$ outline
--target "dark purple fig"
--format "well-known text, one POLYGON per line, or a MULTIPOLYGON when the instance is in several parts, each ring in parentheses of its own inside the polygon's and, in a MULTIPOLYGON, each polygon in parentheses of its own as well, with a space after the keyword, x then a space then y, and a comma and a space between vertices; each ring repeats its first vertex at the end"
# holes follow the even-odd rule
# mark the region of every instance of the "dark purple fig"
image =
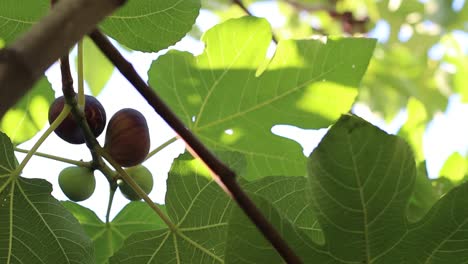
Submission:
POLYGON ((150 140, 149 131, 145 117, 138 111, 130 108, 125 108, 116 112, 110 120, 106 132, 105 145, 104 147, 113 159, 123 167, 129 167, 137 165, 144 161, 149 152, 150 144, 150 140))
MULTIPOLYGON (((85 95, 85 109, 84 111, 87 122, 91 129, 91 130, 96 138, 103 132, 106 122, 106 114, 104 109, 100 102, 93 96, 85 95)), ((70 113, 54 131, 60 138, 72 144, 81 144, 85 143, 85 139, 84 134, 78 124, 75 120, 71 113, 70 113)), ((55 99, 55 100, 51 105, 49 109, 48 119, 50 124, 58 117, 64 106, 65 102, 65 98, 62 96, 55 99)))

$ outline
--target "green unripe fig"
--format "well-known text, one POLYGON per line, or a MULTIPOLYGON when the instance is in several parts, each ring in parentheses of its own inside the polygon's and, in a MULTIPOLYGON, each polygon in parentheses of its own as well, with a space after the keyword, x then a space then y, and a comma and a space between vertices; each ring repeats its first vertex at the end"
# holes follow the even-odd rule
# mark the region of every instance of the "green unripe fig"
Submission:
MULTIPOLYGON (((127 168, 125 170, 130 177, 141 187, 146 194, 150 193, 153 187, 153 178, 152 174, 145 166, 141 165, 136 166, 127 168)), ((132 189, 130 185, 129 185, 123 181, 119 184, 119 188, 124 196, 128 199, 132 201, 136 201, 141 199, 137 193, 132 189)))
POLYGON ((67 197, 71 200, 76 202, 85 200, 89 198, 93 193, 95 189, 96 182, 95 177, 92 170, 88 168, 74 166, 72 167, 68 167, 64 169, 60 172, 58 180, 60 188, 67 197))

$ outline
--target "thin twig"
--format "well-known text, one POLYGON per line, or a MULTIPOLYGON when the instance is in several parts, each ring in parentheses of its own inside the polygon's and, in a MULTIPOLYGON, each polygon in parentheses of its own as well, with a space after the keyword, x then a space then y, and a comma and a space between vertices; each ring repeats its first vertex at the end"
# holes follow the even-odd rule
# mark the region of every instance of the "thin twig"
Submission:
POLYGON ((28 152, 26 156, 18 166, 12 174, 17 177, 22 171, 25 167, 34 154, 48 137, 60 124, 68 115, 70 111, 69 107, 64 107, 58 116, 36 142, 29 152, 28 152))
POLYGON ((235 178, 235 173, 223 163, 192 133, 172 111, 166 104, 146 83, 138 74, 131 63, 129 63, 101 32, 95 30, 89 35, 94 42, 107 57, 139 92, 153 108, 174 130, 186 143, 189 151, 195 156, 201 159, 214 174, 214 178, 221 187, 228 192, 262 233, 270 242, 287 263, 303 263, 301 261, 278 232, 240 187, 235 178))
MULTIPOLYGON (((80 160, 81 161, 69 159, 53 155, 45 153, 39 152, 35 152, 33 155, 58 161, 74 165, 78 166, 83 167, 91 168, 91 162, 88 162, 80 160)), ((24 153, 29 153, 30 150, 27 150, 16 147, 14 147, 14 151, 24 153)))
POLYGON ((78 60, 77 66, 78 76, 78 96, 77 100, 80 107, 84 107, 85 103, 84 86, 84 72, 83 67, 84 69, 84 64, 83 60, 84 54, 83 39, 81 39, 78 43, 77 48, 78 46, 78 56, 77 54, 78 60))
POLYGON ((128 184, 129 184, 132 189, 153 209, 168 227, 172 232, 177 232, 177 227, 170 219, 149 197, 145 192, 126 172, 102 147, 97 146, 96 149, 99 154, 106 159, 117 172, 122 179, 128 184))
POLYGON ((148 154, 145 160, 147 160, 151 158, 153 156, 158 153, 165 148, 171 144, 178 140, 178 138, 176 137, 172 137, 172 138, 168 140, 159 146, 148 154))

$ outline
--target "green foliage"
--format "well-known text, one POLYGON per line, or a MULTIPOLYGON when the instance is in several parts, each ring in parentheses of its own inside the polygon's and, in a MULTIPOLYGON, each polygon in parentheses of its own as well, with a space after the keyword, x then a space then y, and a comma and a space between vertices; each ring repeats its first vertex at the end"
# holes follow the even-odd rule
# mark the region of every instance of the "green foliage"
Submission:
POLYGON ((455 243, 463 233, 463 227, 468 219, 468 215, 464 209, 468 204, 467 200, 463 197, 468 185, 462 185, 442 198, 423 219, 413 225, 409 225, 405 216, 406 205, 413 190, 416 173, 414 161, 410 148, 405 142, 394 136, 390 136, 370 125, 360 118, 344 115, 333 127, 310 157, 309 164, 309 178, 312 194, 312 203, 317 213, 317 218, 323 230, 329 252, 336 259, 359 262, 364 260, 368 263, 417 263, 421 261, 428 263, 462 263, 468 257, 467 252, 461 249, 466 247, 466 242, 455 243))
MULTIPOLYGON (((110 263, 169 263, 175 260, 180 263, 215 263, 222 262, 224 254, 227 222, 232 202, 210 177, 209 173, 200 162, 185 154, 174 161, 168 177, 166 199, 166 208, 171 221, 178 227, 174 231, 166 228, 143 233, 137 233, 130 236, 125 242, 123 246, 111 259, 110 263)), ((225 158, 240 166, 246 163, 239 157, 225 154, 225 158)))
MULTIPOLYGON (((112 37, 122 44, 132 49, 146 52, 157 51, 168 47, 174 44, 184 36, 191 28, 198 14, 200 7, 200 0, 167 0, 163 1, 141 0, 135 0, 133 1, 128 1, 125 6, 120 9, 100 24, 105 33, 112 37)), ((8 43, 14 40, 22 33, 26 31, 35 23, 49 11, 50 1, 44 0, 3 0, 0 4, 0 36, 8 43), (21 9, 17 6, 21 3, 21 9)))
POLYGON ((416 161, 424 161, 423 142, 423 136, 426 128, 426 124, 428 120, 428 116, 423 104, 416 99, 412 98, 408 100, 407 111, 408 117, 406 123, 402 126, 398 133, 398 135, 406 140, 411 146, 415 156, 416 161))
POLYGON ((197 57, 184 52, 171 52, 155 61, 149 71, 149 82, 174 110, 189 128, 213 149, 229 151, 235 150, 245 154, 248 160, 247 174, 250 180, 268 175, 305 175, 305 158, 299 145, 291 140, 274 135, 270 129, 276 124, 287 124, 305 128, 320 128, 329 126, 343 113, 349 111, 357 94, 356 88, 368 64, 375 42, 368 39, 328 39, 326 43, 314 40, 284 41, 280 42, 272 59, 268 61, 265 56, 271 40, 271 32, 268 23, 262 19, 247 17, 239 19, 230 20, 209 30, 203 38, 207 48, 203 54, 197 57))
MULTIPOLYGON (((206 32, 192 31, 191 37, 203 34, 204 52, 198 55, 172 50, 157 58, 148 71, 149 83, 190 129, 222 160, 236 172, 239 183, 304 263, 425 263, 448 264, 466 263, 468 258, 467 211, 468 204, 467 161, 464 154, 454 153, 446 162, 437 179, 428 179, 422 137, 434 115, 446 109, 448 97, 458 92, 463 102, 468 100, 466 48, 457 36, 466 29, 468 14, 467 0, 459 11, 452 8, 454 1, 434 0, 381 1, 359 0, 326 1, 308 0, 280 1, 277 11, 284 15, 283 26, 274 28, 264 19, 244 16, 245 12, 239 5, 227 0, 131 0, 99 25, 104 32, 130 51, 158 52, 174 44, 191 30, 202 7, 223 22, 206 32), (288 125, 304 129, 330 128, 326 135, 307 159, 298 142, 272 133, 275 125, 288 125), (397 136, 390 135, 351 113, 355 102, 363 103, 390 122, 403 108, 408 115, 397 136), (337 36, 365 33, 378 22, 389 25, 389 36, 378 43, 372 39, 337 36), (435 46, 441 51, 440 59, 428 54, 435 46), (311 39, 311 34, 322 34, 330 37, 311 39), (402 32, 410 32, 407 39, 402 38, 402 32), (280 40, 276 45, 272 41, 272 36, 280 40)), ((284 263, 280 256, 228 194, 219 185, 219 181, 201 161, 186 153, 175 159, 168 176, 165 206, 132 201, 111 220, 102 221, 94 211, 72 202, 60 202, 51 196, 51 184, 43 179, 29 179, 21 176, 21 168, 14 155, 14 146, 32 138, 47 122, 47 109, 54 97, 50 83, 44 78, 0 120, 0 169, 0 263, 284 263)), ((50 0, 0 0, 0 47, 10 44, 48 12, 50 0)), ((84 77, 93 95, 99 94, 113 73, 114 67, 89 40, 84 40, 84 77)), ((88 168, 91 163, 40 154, 46 157, 88 168)), ((112 187, 117 187, 114 171, 101 169, 112 187)), ((248 9, 264 0, 243 0, 248 9)), ((39 171, 33 176, 50 179, 47 171, 39 171)))
MULTIPOLYGON (((426 162, 419 162, 417 169, 417 174, 415 178, 415 183, 414 192, 410 199, 408 208, 406 212, 409 222, 415 222, 419 220, 427 213, 442 194, 437 194, 437 186, 438 184, 428 178, 426 167, 426 162)), ((448 191, 445 189, 443 195, 448 191)))
POLYGON ((83 60, 84 66, 84 79, 88 85, 92 95, 97 96, 102 90, 110 78, 114 70, 114 66, 102 53, 94 44, 90 39, 86 37, 83 41, 83 50, 84 56, 83 60))
POLYGON ((128 1, 125 6, 109 17, 101 24, 104 32, 125 46, 135 50, 150 52, 158 51, 176 43, 179 40, 191 29, 200 9, 200 0, 167 0, 163 1, 143 0, 136 0, 132 1, 128 1))
POLYGON ((12 143, 5 134, 0 133, 0 178, 0 263, 93 263, 94 253, 90 239, 86 235, 76 219, 50 194, 52 190, 51 184, 41 179, 28 179, 20 177, 16 169, 18 164, 14 155, 12 143))
MULTIPOLYGON (((93 241, 95 256, 95 264, 107 263, 110 256, 120 248, 127 237, 133 233, 156 229, 164 227, 164 223, 154 213, 146 204, 139 202, 132 202, 125 206, 113 220, 107 224, 101 221, 92 210, 81 206, 75 203, 66 201, 62 203, 74 216, 79 221, 86 233, 93 241)), ((158 206, 163 209, 165 206, 158 206)))
MULTIPOLYGON (((229 223, 229 231, 228 242, 226 248, 226 254, 225 263, 282 263, 281 258, 278 254, 265 239, 247 217, 238 209, 232 213, 229 223)), ((281 234, 305 263, 326 263, 327 257, 325 253, 320 253, 320 248, 315 245, 310 238, 295 226, 285 217, 278 212, 271 203, 260 197, 253 196, 257 205, 268 219, 277 229, 281 231, 281 234)))
POLYGON ((440 177, 445 177, 451 181, 455 183, 459 183, 463 181, 465 177, 468 173, 468 166, 466 158, 459 153, 457 152, 456 152, 449 156, 438 175, 442 176, 440 177))
POLYGON ((455 11, 452 7, 456 0, 433 0, 434 4, 437 8, 437 12, 431 12, 430 19, 435 22, 448 29, 454 29, 466 27, 466 21, 468 17, 468 2, 464 1, 460 11, 455 11))
POLYGON ((2 0, 0 3, 0 36, 7 44, 15 40, 18 36, 26 31, 37 21, 47 13, 50 5, 48 0, 2 0), (20 4, 22 8, 18 8, 20 4))
POLYGON ((453 34, 451 34, 444 37, 441 42, 444 48, 445 52, 444 57, 444 61, 455 67, 456 71, 452 75, 452 81, 453 89, 460 94, 463 102, 468 102, 468 82, 466 77, 468 73, 468 58, 465 53, 463 46, 463 44, 456 40, 453 34))
MULTIPOLYGON (((373 263, 385 256, 386 252, 399 243, 407 231, 407 221, 405 215, 406 204, 413 190, 414 180, 416 173, 414 161, 411 151, 407 144, 396 137, 388 135, 367 123, 362 119, 346 115, 341 118, 330 130, 310 157, 308 169, 311 189, 311 203, 317 214, 317 218, 323 230, 329 254, 335 258, 343 261, 373 263)), ((402 263, 396 260, 392 263, 402 263)))
MULTIPOLYGON (((307 181, 306 177, 272 176, 246 183, 242 186, 252 195, 261 197, 272 203, 266 207, 273 206, 284 217, 288 219, 291 223, 295 225, 298 230, 306 234, 315 241, 320 244, 324 243, 323 233, 316 219, 316 215, 309 203, 308 199, 304 199, 308 196, 307 181)), ((240 217, 238 213, 233 214, 233 218, 240 217)), ((229 223, 237 223, 237 220, 233 219, 229 223)), ((259 202, 265 203, 260 197, 259 202)), ((237 228, 237 232, 244 232, 238 229, 237 228)), ((239 227, 243 226, 240 223, 239 227)))
MULTIPOLYGON (((302 184, 291 185, 283 184, 281 188, 296 187, 283 195, 272 199, 265 196, 256 198, 258 205, 306 263, 407 263, 463 263, 467 258, 464 230, 468 217, 465 209, 468 203, 465 197, 468 185, 464 184, 454 189, 437 202, 427 214, 421 213, 420 220, 412 224, 408 223, 407 205, 410 197, 417 201, 418 197, 412 195, 414 186, 420 186, 425 183, 424 175, 418 176, 409 146, 399 138, 387 134, 358 117, 345 115, 333 126, 309 158, 308 174, 308 189, 302 184), (307 210, 311 207, 315 215, 308 218, 309 223, 317 221, 316 228, 321 227, 326 244, 315 242, 291 220, 297 217, 280 209, 279 202, 284 198, 299 201, 308 201, 297 206, 307 210), (305 188, 305 192, 296 191, 305 188)), ((226 263, 280 263, 280 257, 258 232, 243 214, 237 209, 230 215, 226 263)), ((432 188, 426 188, 426 198, 433 196, 432 188)), ((277 194, 277 188, 270 189, 277 194)), ((295 179, 287 176, 286 180, 295 179)))
POLYGON ((409 98, 417 99, 423 103, 428 113, 431 117, 434 113, 445 109, 447 102, 447 97, 439 90, 440 88, 434 80, 437 68, 433 66, 429 68, 427 54, 419 54, 407 46, 397 43, 386 47, 381 47, 376 50, 376 55, 369 68, 369 73, 363 82, 363 89, 359 99, 369 105, 375 110, 383 113, 387 120, 392 120, 399 111, 407 105, 409 98))
POLYGON ((0 129, 7 134, 15 145, 21 143, 30 139, 40 131, 47 122, 47 114, 49 106, 53 101, 55 97, 51 85, 44 76, 19 102, 6 113, 0 121, 0 129))

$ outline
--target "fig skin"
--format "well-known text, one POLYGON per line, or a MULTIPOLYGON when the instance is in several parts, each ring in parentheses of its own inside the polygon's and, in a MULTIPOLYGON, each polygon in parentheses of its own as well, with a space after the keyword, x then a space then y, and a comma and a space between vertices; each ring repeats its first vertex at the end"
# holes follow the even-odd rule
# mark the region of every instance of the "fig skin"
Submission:
POLYGON ((64 169, 60 172, 58 180, 60 188, 67 197, 71 200, 76 202, 85 200, 89 198, 93 193, 95 189, 96 183, 95 177, 92 170, 88 168, 82 167, 72 166, 64 169))
MULTIPOLYGON (((84 111, 87 122, 94 136, 97 137, 103 132, 106 122, 106 113, 102 104, 94 97, 86 94, 85 99, 85 107, 84 111)), ((85 143, 85 139, 84 134, 71 113, 69 114, 58 127, 54 131, 59 137, 71 144, 81 144, 85 143)), ((54 121, 63 109, 65 102, 65 98, 61 95, 51 104, 48 115, 49 123, 50 124, 54 121)))
MULTIPOLYGON (((148 194, 151 192, 154 183, 152 174, 144 165, 138 165, 133 167, 127 168, 125 170, 130 177, 141 187, 146 194, 148 194)), ((135 201, 141 200, 141 197, 132 189, 130 185, 129 185, 123 181, 119 184, 119 188, 122 193, 128 200, 135 201)))
POLYGON ((145 117, 137 110, 129 108, 124 108, 115 113, 109 121, 107 128, 104 148, 117 163, 123 167, 130 167, 138 165, 144 161, 149 152, 150 146, 150 140, 149 131, 145 117))

